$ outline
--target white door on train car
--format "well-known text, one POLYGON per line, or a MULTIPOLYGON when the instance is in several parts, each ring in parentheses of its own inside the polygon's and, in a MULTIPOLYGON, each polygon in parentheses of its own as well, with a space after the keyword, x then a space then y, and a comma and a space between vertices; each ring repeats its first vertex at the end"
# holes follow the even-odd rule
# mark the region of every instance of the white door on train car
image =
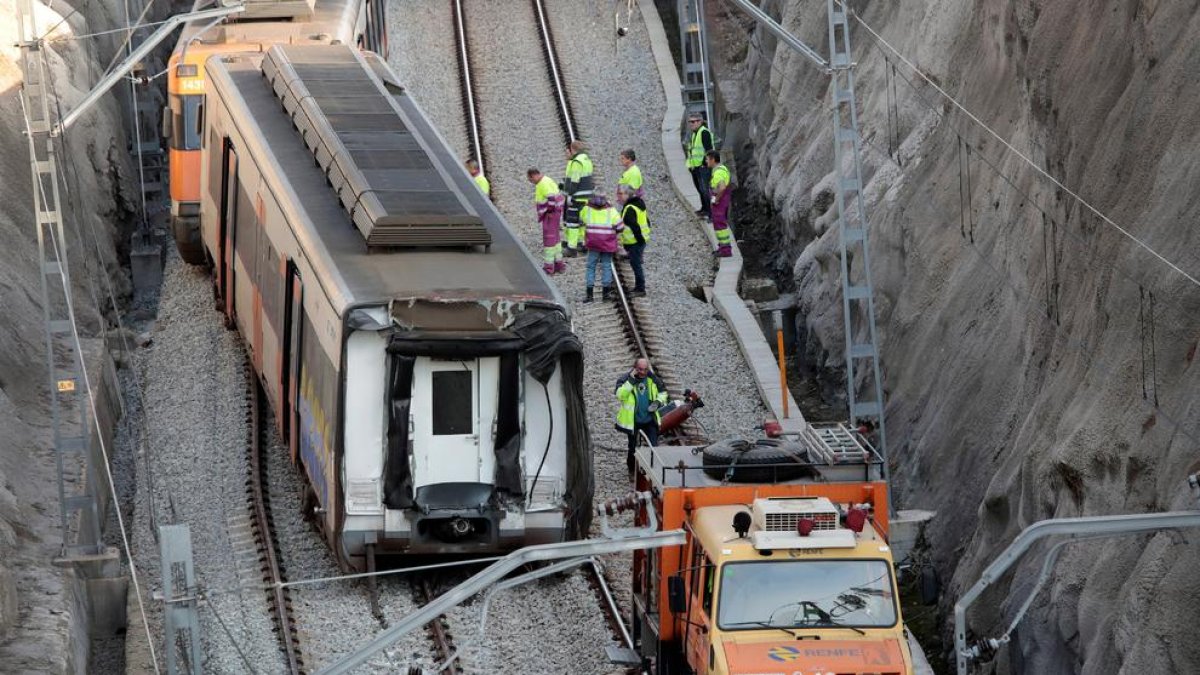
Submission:
POLYGON ((443 483, 492 483, 494 474, 494 441, 493 430, 497 404, 499 372, 499 357, 458 360, 420 357, 415 361, 413 377, 412 428, 414 471, 414 487, 443 483))

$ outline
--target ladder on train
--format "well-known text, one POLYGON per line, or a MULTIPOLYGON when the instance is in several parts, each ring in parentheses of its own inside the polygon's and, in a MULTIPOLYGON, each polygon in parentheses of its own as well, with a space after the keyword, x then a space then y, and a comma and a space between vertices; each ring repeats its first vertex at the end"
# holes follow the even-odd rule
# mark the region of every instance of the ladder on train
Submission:
POLYGON ((878 441, 875 445, 885 460, 884 475, 888 475, 882 380, 880 371, 873 288, 868 242, 868 218, 862 188, 861 142, 854 88, 854 64, 851 58, 848 18, 845 6, 836 0, 827 0, 830 54, 829 67, 831 76, 835 187, 839 226, 839 240, 849 412, 850 421, 855 425, 864 420, 874 424, 878 441), (861 388, 858 381, 861 373, 863 380, 861 388))
POLYGON ((32 0, 17 0, 17 10, 23 79, 20 95, 29 150, 39 257, 39 271, 54 447, 56 461, 62 533, 62 553, 64 557, 102 553, 105 548, 102 538, 97 490, 100 483, 89 446, 90 414, 74 312, 66 235, 64 229, 49 87, 49 67, 33 10, 32 0))

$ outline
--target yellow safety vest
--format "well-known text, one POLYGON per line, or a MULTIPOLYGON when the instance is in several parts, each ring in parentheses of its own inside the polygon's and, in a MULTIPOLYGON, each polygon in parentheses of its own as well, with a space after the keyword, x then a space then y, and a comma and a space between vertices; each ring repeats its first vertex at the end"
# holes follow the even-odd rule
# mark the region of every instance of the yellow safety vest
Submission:
MULTIPOLYGON (((627 203, 622 212, 622 220, 629 209, 633 209, 636 214, 638 227, 642 234, 643 242, 648 243, 650 239, 651 228, 648 223, 648 218, 646 210, 638 207, 631 203, 627 203)), ((636 235, 631 227, 626 227, 620 234, 620 243, 623 245, 632 245, 638 243, 636 235)))
POLYGON ((702 124, 692 135, 689 147, 689 154, 687 160, 687 166, 689 169, 702 166, 704 162, 704 158, 707 151, 704 146, 703 139, 703 134, 709 134, 710 144, 711 146, 711 133, 706 125, 702 124))

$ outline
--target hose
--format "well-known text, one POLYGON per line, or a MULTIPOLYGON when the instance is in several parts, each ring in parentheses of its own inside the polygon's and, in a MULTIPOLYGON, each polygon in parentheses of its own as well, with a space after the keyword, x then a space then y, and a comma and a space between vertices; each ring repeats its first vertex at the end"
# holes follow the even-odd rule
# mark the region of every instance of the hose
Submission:
POLYGON ((553 422, 553 412, 548 391, 547 384, 541 383, 544 392, 547 405, 547 411, 549 419, 549 429, 547 439, 546 446, 539 464, 529 491, 526 504, 529 505, 534 492, 549 451, 552 440, 554 427, 553 422))

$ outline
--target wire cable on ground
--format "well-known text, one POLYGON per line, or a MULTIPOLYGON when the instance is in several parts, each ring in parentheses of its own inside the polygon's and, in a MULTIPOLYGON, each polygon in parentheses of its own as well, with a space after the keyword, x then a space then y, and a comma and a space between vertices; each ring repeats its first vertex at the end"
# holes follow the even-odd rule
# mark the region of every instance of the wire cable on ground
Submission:
POLYGON ((842 0, 833 0, 840 6, 878 42, 888 49, 903 63, 969 119, 998 141, 1009 151, 1108 225, 1116 230, 1198 288, 1200 288, 1200 280, 1187 272, 1126 229, 1118 224, 1015 147, 957 100, 886 40, 868 24, 842 0))
POLYGON ((257 671, 251 664, 248 658, 233 635, 214 604, 210 602, 205 602, 204 605, 210 610, 237 653, 249 673, 257 675, 257 671))
MULTIPOLYGON (((114 509, 118 524, 122 543, 129 566, 131 581, 134 587, 139 612, 148 641, 147 643, 155 673, 160 673, 153 637, 146 614, 136 565, 132 552, 122 513, 119 507, 120 499, 116 489, 109 463, 109 455, 97 412, 95 397, 87 367, 83 362, 84 354, 76 320, 69 286, 64 286, 66 308, 75 350, 81 363, 80 369, 86 391, 93 424, 97 434, 98 444, 101 451, 109 491, 118 507, 114 509)), ((51 241, 57 258, 65 267, 68 262, 57 239, 57 233, 50 227, 51 241)), ((29 137, 33 139, 33 133, 29 124, 30 117, 22 94, 21 101, 25 130, 29 137)), ((45 193, 44 181, 38 180, 38 187, 42 200, 42 204, 50 204, 45 193)))
MULTIPOLYGON (((1086 251, 1091 247, 1092 243, 1066 227, 1066 223, 1059 223, 1057 218, 1039 204, 1039 200, 1032 194, 1020 186, 992 160, 982 153, 973 150, 973 146, 954 130, 959 142, 966 152, 965 169, 966 188, 968 196, 972 190, 969 164, 972 156, 980 161, 1049 221, 1052 227, 1079 243, 1081 250, 1086 251)), ((1095 259, 1097 262, 1122 277, 1131 284, 1144 287, 1149 284, 1137 277, 1135 273, 1124 266, 1112 260, 1095 259)), ((902 74, 898 74, 918 99, 941 119, 945 119, 945 115, 939 106, 922 93, 917 83, 902 74)), ((972 240, 976 224, 972 205, 967 202, 964 217, 970 225, 964 236, 972 240)), ((1176 338, 1186 343, 1196 339, 1195 335, 1172 330, 1168 324, 1167 331, 1176 338)), ((1156 322, 1164 317, 1169 310, 1165 309, 1153 317, 1156 322)), ((863 142, 872 146, 878 153, 880 149, 863 136, 863 142)), ((1184 307, 1177 307, 1181 312, 1186 313, 1194 310, 1184 307)), ((893 160, 893 164, 901 165, 893 160)), ((964 179, 960 175, 960 183, 964 179)), ((884 60, 888 60, 885 53, 884 60)))

